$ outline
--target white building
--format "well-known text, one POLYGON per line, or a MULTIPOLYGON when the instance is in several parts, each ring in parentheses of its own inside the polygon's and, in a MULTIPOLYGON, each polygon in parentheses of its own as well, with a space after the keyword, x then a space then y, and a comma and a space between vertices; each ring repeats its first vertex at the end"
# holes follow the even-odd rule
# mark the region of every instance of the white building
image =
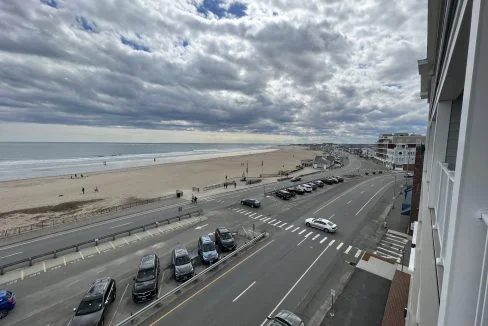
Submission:
POLYGON ((428 127, 419 213, 419 220, 414 230, 414 240, 416 244, 409 267, 413 271, 406 314, 406 325, 437 325, 441 326, 488 325, 488 128, 488 2, 483 0, 428 0, 427 58, 418 62, 421 79, 421 97, 429 101, 428 127))
POLYGON ((412 168, 415 163, 416 150, 417 146, 425 143, 425 136, 421 135, 405 133, 395 133, 391 134, 381 134, 376 144, 375 159, 384 164, 387 168, 397 169, 399 168, 405 170, 412 168))

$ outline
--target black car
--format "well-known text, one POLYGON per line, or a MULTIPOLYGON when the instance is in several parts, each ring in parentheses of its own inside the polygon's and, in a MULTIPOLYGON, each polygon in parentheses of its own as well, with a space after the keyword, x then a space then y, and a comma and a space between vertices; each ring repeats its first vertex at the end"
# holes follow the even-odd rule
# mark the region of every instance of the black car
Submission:
POLYGON ((378 173, 381 174, 384 172, 381 170, 379 170, 378 173))
POLYGON ((134 282, 132 290, 132 297, 135 302, 143 302, 152 299, 158 295, 159 288, 159 284, 160 266, 159 257, 155 254, 149 254, 142 257, 139 266, 137 275, 133 278, 134 282))
POLYGON ((295 197, 297 192, 297 188, 293 187, 289 187, 291 188, 284 189, 289 193, 290 193, 292 197, 295 197))
POLYGON ((245 199, 241 200, 241 205, 244 205, 255 208, 259 208, 261 204, 260 203, 258 200, 254 199, 245 199))
POLYGON ((74 309, 75 314, 68 324, 70 326, 95 325, 99 326, 104 324, 104 318, 110 305, 116 299, 116 281, 109 277, 103 277, 93 281, 88 292, 83 297, 81 302, 78 307, 74 309))
POLYGON ((176 281, 185 281, 193 277, 194 273, 194 269, 188 252, 186 248, 183 247, 173 248, 171 260, 171 266, 174 271, 174 277, 176 281))
POLYGON ((292 197, 290 193, 284 190, 279 190, 275 192, 275 195, 280 198, 286 200, 290 199, 292 197))
POLYGON ((337 182, 344 182, 344 178, 340 176, 335 176, 333 177, 339 181, 337 182))
POLYGON ((323 178, 322 177, 321 181, 328 185, 330 185, 334 184, 333 180, 331 179, 333 178, 327 177, 323 178))
POLYGON ((372 174, 375 175, 376 173, 376 171, 372 171, 372 174))
POLYGON ((223 250, 232 251, 236 249, 237 245, 235 240, 232 234, 227 228, 224 227, 220 227, 215 230, 215 241, 218 246, 223 250))
POLYGON ((296 182, 301 181, 301 177, 297 176, 295 177, 293 177, 290 181, 292 182, 296 182))
POLYGON ((300 187, 295 187, 291 188, 288 188, 287 190, 292 193, 301 195, 305 194, 305 191, 300 187))
POLYGON ((324 183, 320 180, 317 180, 312 183, 314 183, 319 187, 324 187, 324 183))
POLYGON ((365 172, 365 175, 369 175, 369 172, 365 172))

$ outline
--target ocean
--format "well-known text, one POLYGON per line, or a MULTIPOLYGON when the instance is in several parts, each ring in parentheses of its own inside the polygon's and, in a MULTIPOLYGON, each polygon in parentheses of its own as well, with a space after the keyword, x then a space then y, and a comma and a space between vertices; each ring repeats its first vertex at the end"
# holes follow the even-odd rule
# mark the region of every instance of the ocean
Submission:
POLYGON ((266 151, 276 147, 272 145, 252 144, 204 143, 117 143, 49 142, 0 142, 0 181, 14 180, 50 176, 66 175, 113 170, 131 167, 147 166, 156 164, 213 158, 217 157, 247 153, 254 153, 266 151))

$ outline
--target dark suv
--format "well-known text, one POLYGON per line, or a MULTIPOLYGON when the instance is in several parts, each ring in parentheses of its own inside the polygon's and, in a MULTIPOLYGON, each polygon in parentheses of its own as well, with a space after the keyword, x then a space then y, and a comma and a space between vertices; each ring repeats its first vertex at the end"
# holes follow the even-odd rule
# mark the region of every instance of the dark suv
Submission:
POLYGON ((232 234, 227 228, 223 227, 220 227, 216 229, 215 234, 215 241, 217 245, 219 245, 222 250, 227 250, 232 251, 236 249, 236 242, 232 235, 232 234))
POLYGON ((219 257, 219 255, 216 249, 215 243, 211 238, 209 235, 204 235, 199 238, 198 245, 198 253, 203 263, 210 264, 211 264, 218 261, 219 257))
POLYGON ((292 197, 290 193, 284 190, 279 190, 275 192, 276 196, 282 199, 287 200, 291 198, 292 197))
POLYGON ((109 277, 104 277, 94 280, 89 290, 84 296, 78 308, 74 308, 75 316, 70 321, 68 325, 70 326, 93 325, 100 326, 104 324, 104 318, 109 306, 116 298, 116 281, 109 277))
POLYGON ((258 200, 254 199, 244 199, 242 200, 241 201, 241 205, 244 205, 255 208, 259 208, 261 204, 258 200))
POLYGON ((134 282, 132 290, 132 297, 135 302, 141 302, 149 300, 158 295, 159 286, 160 264, 158 256, 155 254, 149 254, 142 257, 139 266, 137 275, 133 278, 134 282))
POLYGON ((187 249, 183 247, 175 248, 172 250, 171 266, 174 270, 174 276, 176 281, 185 281, 193 277, 194 273, 194 269, 189 255, 187 249))

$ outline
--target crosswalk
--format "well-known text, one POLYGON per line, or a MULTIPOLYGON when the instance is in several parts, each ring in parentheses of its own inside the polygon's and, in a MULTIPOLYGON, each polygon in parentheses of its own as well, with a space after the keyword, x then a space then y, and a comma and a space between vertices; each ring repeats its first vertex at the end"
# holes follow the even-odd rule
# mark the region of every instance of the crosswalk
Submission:
POLYGON ((402 257, 405 253, 403 251, 409 240, 407 237, 402 236, 399 234, 395 234, 387 232, 378 245, 374 253, 387 258, 395 260, 397 263, 401 263, 402 257))
POLYGON ((243 208, 231 208, 233 212, 241 214, 249 218, 291 233, 301 236, 302 240, 297 244, 299 245, 306 240, 309 241, 316 242, 325 246, 329 246, 338 251, 342 251, 345 255, 350 255, 357 259, 364 251, 360 249, 334 239, 330 239, 325 233, 313 231, 311 228, 304 226, 297 226, 280 220, 275 218, 269 217, 254 211, 243 208))
POLYGON ((212 197, 207 197, 200 199, 200 200, 208 202, 214 202, 214 201, 218 203, 225 203, 225 201, 221 199, 217 199, 212 197))

